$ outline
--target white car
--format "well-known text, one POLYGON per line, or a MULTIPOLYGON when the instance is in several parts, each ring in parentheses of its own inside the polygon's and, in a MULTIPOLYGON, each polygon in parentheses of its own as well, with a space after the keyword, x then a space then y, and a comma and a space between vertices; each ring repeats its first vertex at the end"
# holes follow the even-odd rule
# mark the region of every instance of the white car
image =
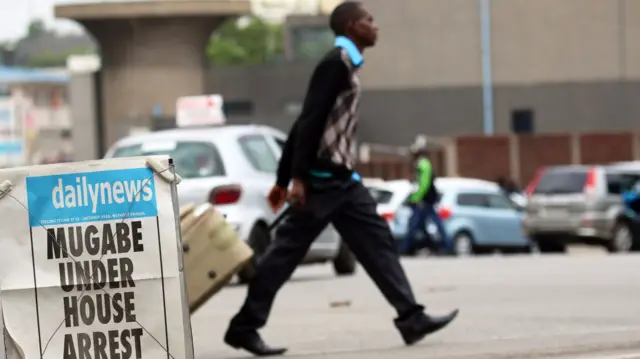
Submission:
POLYGON ((378 182, 365 184, 365 185, 369 190, 377 204, 377 212, 386 220, 389 225, 391 230, 395 238, 396 234, 395 227, 397 223, 395 219, 398 211, 402 209, 403 205, 407 198, 413 190, 415 186, 408 180, 395 180, 391 181, 378 182))
MULTIPOLYGON (((255 264, 273 238, 267 227, 275 217, 266 200, 267 193, 275 182, 277 166, 287 135, 273 127, 254 125, 226 125, 210 127, 174 129, 133 136, 121 139, 108 150, 105 158, 167 154, 173 158, 177 173, 184 179, 178 186, 179 203, 183 204, 192 203, 199 204, 209 202, 224 214, 228 222, 234 226, 242 239, 248 242, 255 252, 255 260, 240 273, 240 280, 246 282, 253 274, 255 264)), ((307 264, 332 261, 337 275, 349 275, 355 272, 355 258, 341 240, 336 230, 330 224, 314 242, 303 263, 307 264)))

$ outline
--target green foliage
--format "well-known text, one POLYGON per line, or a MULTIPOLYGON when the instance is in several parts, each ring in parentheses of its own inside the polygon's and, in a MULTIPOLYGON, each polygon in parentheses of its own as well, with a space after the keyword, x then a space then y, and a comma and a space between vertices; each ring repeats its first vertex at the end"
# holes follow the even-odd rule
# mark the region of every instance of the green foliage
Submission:
POLYGON ((35 37, 47 31, 45 23, 40 19, 36 19, 31 21, 28 27, 27 37, 35 37))
POLYGON ((234 19, 230 20, 225 23, 213 33, 206 48, 206 54, 211 64, 218 66, 251 65, 270 63, 283 56, 284 48, 284 39, 282 26, 268 23, 258 17, 248 17, 250 18, 238 20, 234 19))
POLYGON ((84 48, 80 47, 78 48, 74 48, 69 51, 64 53, 60 53, 42 52, 35 55, 29 57, 25 66, 28 67, 40 68, 53 67, 62 67, 66 66, 66 62, 68 57, 72 55, 81 55, 92 54, 95 52, 90 48, 84 48))
POLYGON ((66 63, 68 55, 66 54, 40 53, 28 58, 26 65, 26 67, 42 68, 51 67, 63 67, 66 63))

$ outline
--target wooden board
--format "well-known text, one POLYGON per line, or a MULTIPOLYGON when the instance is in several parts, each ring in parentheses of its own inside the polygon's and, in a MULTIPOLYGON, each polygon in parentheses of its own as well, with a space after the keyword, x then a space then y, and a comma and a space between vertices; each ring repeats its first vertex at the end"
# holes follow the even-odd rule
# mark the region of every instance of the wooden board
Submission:
POLYGON ((239 238, 234 228, 228 224, 222 214, 211 206, 198 206, 187 205, 180 208, 180 224, 183 242, 184 260, 184 271, 190 312, 192 313, 200 307, 210 298, 223 288, 251 259, 253 252, 249 246, 239 238))

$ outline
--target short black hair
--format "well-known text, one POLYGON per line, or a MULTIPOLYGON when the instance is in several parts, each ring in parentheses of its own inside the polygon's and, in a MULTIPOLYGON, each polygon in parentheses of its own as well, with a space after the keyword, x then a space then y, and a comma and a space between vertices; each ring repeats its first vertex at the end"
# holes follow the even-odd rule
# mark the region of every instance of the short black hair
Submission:
POLYGON ((358 20, 362 13, 361 10, 362 4, 360 1, 352 0, 347 0, 338 5, 333 11, 330 16, 329 24, 331 29, 336 36, 342 36, 346 35, 346 28, 348 23, 358 20))

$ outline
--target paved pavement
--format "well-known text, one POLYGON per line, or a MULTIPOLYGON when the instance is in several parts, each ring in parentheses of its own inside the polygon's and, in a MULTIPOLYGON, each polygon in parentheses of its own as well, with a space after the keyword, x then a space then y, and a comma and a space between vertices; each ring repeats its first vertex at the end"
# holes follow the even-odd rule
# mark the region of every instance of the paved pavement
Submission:
MULTIPOLYGON (((361 269, 353 277, 335 278, 330 266, 309 266, 300 268, 278 296, 269 325, 262 332, 268 343, 290 347, 288 357, 301 358, 372 359, 509 358, 640 359, 640 256, 609 255, 588 249, 578 250, 567 256, 496 256, 466 259, 453 259, 424 258, 405 260, 404 264, 418 298, 427 305, 429 313, 444 313, 454 308, 461 308, 460 316, 449 328, 428 338, 414 347, 404 347, 392 324, 393 312, 361 269), (331 306, 342 301, 350 305, 331 306)), ((247 354, 226 347, 221 339, 229 319, 240 306, 246 291, 245 286, 231 286, 220 293, 194 315, 192 321, 197 359, 247 358, 247 354)))

